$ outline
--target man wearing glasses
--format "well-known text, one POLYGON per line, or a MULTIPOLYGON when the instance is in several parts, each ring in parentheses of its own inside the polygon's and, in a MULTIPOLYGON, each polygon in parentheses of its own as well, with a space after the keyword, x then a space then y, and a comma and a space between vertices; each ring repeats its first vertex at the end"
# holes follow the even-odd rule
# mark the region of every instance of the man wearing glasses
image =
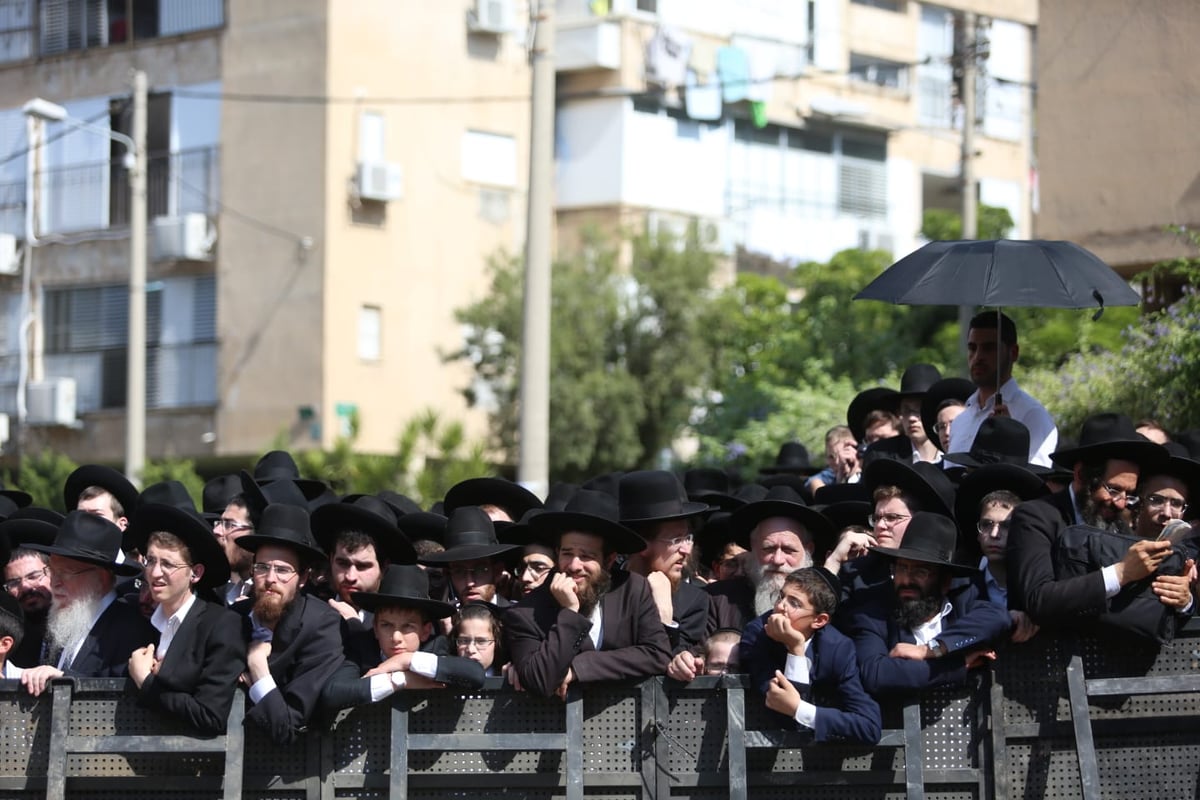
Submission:
POLYGON ((419 564, 446 569, 453 595, 450 601, 459 605, 471 602, 484 602, 500 608, 507 608, 511 603, 497 591, 498 582, 505 571, 505 564, 501 557, 521 547, 515 544, 501 544, 497 538, 494 525, 486 511, 477 506, 463 506, 454 510, 448 520, 444 541, 444 551, 427 555, 419 559, 419 564))
POLYGON ((52 601, 49 565, 49 557, 46 553, 29 549, 28 544, 52 544, 63 517, 55 512, 30 506, 16 511, 0 524, 0 542, 7 542, 12 548, 4 572, 4 588, 7 594, 16 599, 24 615, 24 634, 20 643, 9 652, 8 661, 19 667, 34 667, 42 662, 47 617, 52 601))
POLYGON ((265 729, 276 744, 288 744, 304 731, 318 707, 322 688, 343 663, 340 615, 324 602, 301 592, 312 566, 326 558, 311 534, 308 511, 298 506, 279 503, 264 507, 254 533, 242 536, 237 544, 251 553, 255 598, 236 604, 233 609, 246 614, 243 631, 247 646, 247 672, 243 675, 253 706, 245 716, 265 729))
POLYGON ((1053 453, 1055 463, 1073 469, 1073 480, 1064 490, 1018 507, 1010 520, 1008 564, 1010 608, 1026 611, 1037 624, 1075 624, 1081 615, 1105 612, 1109 598, 1115 597, 1126 586, 1152 575, 1172 551, 1171 541, 1137 540, 1110 562, 1082 574, 1065 576, 1059 552, 1064 529, 1079 525, 1131 536, 1130 515, 1136 505, 1139 477, 1168 463, 1168 451, 1136 433, 1133 423, 1126 415, 1105 412, 1085 419, 1077 447, 1053 453))
POLYGON ((630 472, 621 478, 618 488, 620 521, 646 541, 645 549, 628 557, 624 568, 646 578, 674 654, 695 648, 703 643, 710 631, 709 594, 687 580, 694 541, 693 531, 702 514, 711 509, 705 504, 688 500, 685 488, 676 476, 666 470, 630 472))

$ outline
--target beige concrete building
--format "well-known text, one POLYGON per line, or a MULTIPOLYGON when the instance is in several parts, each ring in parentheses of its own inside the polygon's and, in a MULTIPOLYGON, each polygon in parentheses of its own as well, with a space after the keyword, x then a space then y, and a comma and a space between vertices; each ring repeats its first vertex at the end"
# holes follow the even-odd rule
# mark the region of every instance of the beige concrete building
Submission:
POLYGON ((1114 0, 1042 0, 1038 46, 1038 153, 1040 184, 1040 206, 1035 229, 1040 237, 1068 239, 1088 248, 1124 274, 1132 275, 1163 259, 1197 255, 1165 229, 1170 225, 1200 226, 1200 154, 1196 146, 1196 131, 1200 126, 1200 74, 1191 58, 1191 48, 1200 36, 1200 5, 1190 0, 1164 0, 1146 5, 1114 0))

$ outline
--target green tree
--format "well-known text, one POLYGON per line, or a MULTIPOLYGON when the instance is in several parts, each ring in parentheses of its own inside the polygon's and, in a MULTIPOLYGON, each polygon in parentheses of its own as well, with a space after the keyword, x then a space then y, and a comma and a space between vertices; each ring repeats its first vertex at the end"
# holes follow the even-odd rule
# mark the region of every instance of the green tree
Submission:
POLYGON ((143 486, 149 486, 163 481, 172 480, 180 482, 188 491, 197 509, 201 509, 203 505, 203 491, 205 480, 196 472, 194 460, 173 459, 169 460, 148 462, 143 473, 143 486))
MULTIPOLYGON (((952 241, 962 239, 962 218, 960 213, 946 209, 932 208, 924 211, 922 220, 921 235, 929 241, 952 241)), ((979 204, 977 214, 977 239, 986 240, 1007 238, 1015 224, 1008 209, 979 204)))
MULTIPOLYGON (((661 450, 671 444, 688 420, 705 386, 711 360, 707 337, 702 336, 716 257, 695 227, 679 240, 667 234, 635 236, 623 244, 588 232, 581 251, 554 263, 552 284, 550 428, 550 472, 556 480, 578 480, 610 470, 652 465, 661 450), (625 243, 631 256, 628 272, 620 270, 618 255, 625 243)), ((456 312, 468 331, 464 347, 449 358, 469 360, 478 381, 487 387, 494 444, 513 463, 517 448, 523 268, 519 258, 500 256, 490 260, 491 290, 486 298, 456 312)), ((470 402, 483 401, 474 390, 465 392, 470 402)))
POLYGON ((22 458, 14 479, 10 474, 5 482, 31 495, 32 504, 64 513, 63 488, 68 476, 79 466, 65 455, 51 450, 44 450, 33 455, 22 458))

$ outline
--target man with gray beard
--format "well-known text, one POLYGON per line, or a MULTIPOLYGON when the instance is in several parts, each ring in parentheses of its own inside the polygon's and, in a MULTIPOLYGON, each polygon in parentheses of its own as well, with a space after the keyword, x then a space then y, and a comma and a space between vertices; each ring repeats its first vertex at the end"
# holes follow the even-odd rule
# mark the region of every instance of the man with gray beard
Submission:
POLYGON ((1019 505, 1010 519, 1007 559, 1010 588, 1007 602, 1012 609, 1025 611, 1038 625, 1076 624, 1080 617, 1104 612, 1108 601, 1125 586, 1151 576, 1172 550, 1169 541, 1140 540, 1130 545, 1122 557, 1086 574, 1060 578, 1056 561, 1063 531, 1070 526, 1082 525, 1131 536, 1130 511, 1135 504, 1140 474, 1168 462, 1168 451, 1138 434, 1132 421, 1123 414, 1100 413, 1084 421, 1077 447, 1052 454, 1055 463, 1073 470, 1073 481, 1061 492, 1019 505))
POLYGON ((122 540, 122 530, 107 519, 82 511, 72 511, 65 516, 52 545, 28 544, 26 549, 49 554, 52 602, 47 621, 47 638, 50 644, 49 663, 24 670, 22 684, 35 696, 44 691, 49 681, 57 677, 124 677, 132 651, 158 641, 158 633, 135 608, 119 600, 114 589, 116 576, 131 576, 141 573, 140 565, 117 562, 122 540))
MULTIPOLYGON (((789 486, 771 487, 764 499, 745 505, 730 516, 730 528, 737 533, 739 543, 751 552, 745 560, 745 576, 707 584, 704 588, 712 597, 710 612, 714 617, 710 629, 728 628, 743 629, 747 623, 774 607, 787 575, 798 569, 812 566, 816 557, 823 558, 833 539, 833 525, 827 518, 806 504, 801 496, 789 486)), ((688 682, 703 672, 703 659, 697 651, 686 651, 677 654, 668 665, 667 676, 677 680, 688 682)))

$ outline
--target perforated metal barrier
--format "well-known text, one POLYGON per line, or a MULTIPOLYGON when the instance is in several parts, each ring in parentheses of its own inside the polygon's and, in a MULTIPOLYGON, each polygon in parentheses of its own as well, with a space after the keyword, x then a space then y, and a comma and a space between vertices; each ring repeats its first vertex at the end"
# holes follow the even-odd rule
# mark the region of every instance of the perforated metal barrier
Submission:
MULTIPOLYGON (((701 678, 686 687, 660 677, 637 684, 591 684, 563 701, 515 693, 495 680, 478 693, 401 692, 389 703, 355 709, 330 730, 308 732, 293 746, 276 747, 253 727, 231 726, 231 736, 194 741, 178 723, 140 707, 121 681, 87 680, 58 685, 43 698, 29 698, 14 681, 0 681, 0 798, 44 798, 62 787, 69 798, 223 798, 238 786, 246 798, 484 798, 664 800, 668 798, 843 798, 975 800, 986 798, 1079 798, 1083 793, 1065 670, 1075 654, 1089 682, 1134 676, 1200 675, 1200 631, 1192 631, 1160 651, 1112 638, 1042 636, 1002 653, 992 672, 978 672, 967 687, 928 693, 909 705, 885 708, 885 740, 875 747, 811 743, 809 736, 770 728, 761 698, 742 676, 701 678)), ((1151 693, 1087 696, 1100 798, 1200 797, 1200 694, 1151 693)))

